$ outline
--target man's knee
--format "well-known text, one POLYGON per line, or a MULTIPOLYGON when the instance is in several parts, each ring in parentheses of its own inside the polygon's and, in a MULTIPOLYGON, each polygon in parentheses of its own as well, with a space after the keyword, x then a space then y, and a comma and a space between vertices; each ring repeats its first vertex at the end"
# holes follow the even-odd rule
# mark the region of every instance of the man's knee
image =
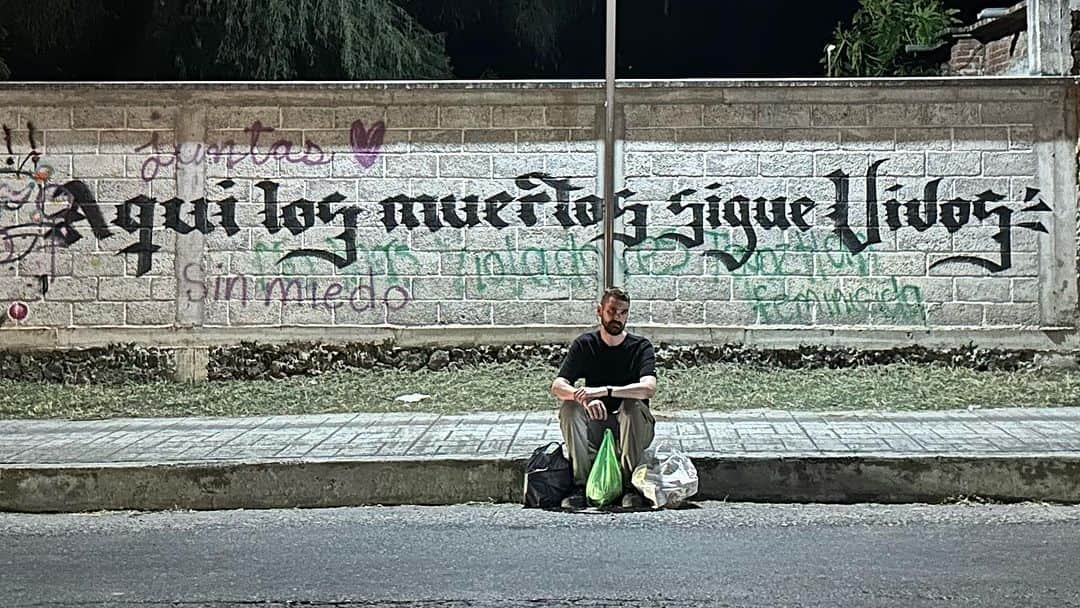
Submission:
POLYGON ((560 420, 573 420, 586 418, 586 413, 584 408, 580 406, 580 404, 572 400, 568 400, 566 401, 562 401, 558 416, 560 420))
POLYGON ((620 420, 625 420, 632 423, 641 422, 652 422, 652 417, 648 407, 643 401, 636 399, 624 399, 621 404, 619 412, 619 416, 620 420))

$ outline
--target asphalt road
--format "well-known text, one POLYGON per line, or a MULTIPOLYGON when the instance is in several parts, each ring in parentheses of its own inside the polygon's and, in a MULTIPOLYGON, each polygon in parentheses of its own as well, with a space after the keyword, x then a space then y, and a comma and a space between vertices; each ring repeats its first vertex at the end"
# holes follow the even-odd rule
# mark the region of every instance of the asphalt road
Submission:
POLYGON ((528 511, 512 506, 470 505, 456 507, 45 515, 0 514, 0 606, 4 607, 116 607, 384 606, 824 606, 1003 606, 1080 607, 1080 507, 1037 505, 763 505, 706 503, 697 509, 654 513, 570 514, 528 511))

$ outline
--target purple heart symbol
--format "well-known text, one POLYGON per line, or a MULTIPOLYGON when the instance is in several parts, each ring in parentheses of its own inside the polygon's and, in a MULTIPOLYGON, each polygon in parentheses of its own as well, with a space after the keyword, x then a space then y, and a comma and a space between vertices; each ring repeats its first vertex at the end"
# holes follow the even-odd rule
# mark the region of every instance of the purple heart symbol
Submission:
POLYGON ((385 124, 381 120, 373 124, 369 130, 365 128, 363 121, 357 120, 352 123, 350 133, 350 143, 356 161, 366 169, 371 167, 375 162, 382 147, 385 133, 385 124))

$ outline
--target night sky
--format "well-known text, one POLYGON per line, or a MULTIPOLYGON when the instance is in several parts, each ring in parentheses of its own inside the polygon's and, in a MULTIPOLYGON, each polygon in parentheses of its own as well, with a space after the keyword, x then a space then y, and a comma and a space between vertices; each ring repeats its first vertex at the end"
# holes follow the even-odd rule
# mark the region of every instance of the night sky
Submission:
MULTIPOLYGON (((618 77, 632 78, 820 77, 824 73, 820 60, 838 22, 848 23, 859 5, 859 0, 619 0, 618 77)), ((567 79, 604 77, 604 0, 578 0, 595 8, 556 33, 559 56, 556 61, 538 62, 529 49, 524 48, 506 26, 479 9, 480 17, 463 24, 440 23, 438 0, 423 0, 416 18, 427 28, 444 34, 456 79, 567 79)), ((13 80, 139 80, 147 77, 131 66, 133 32, 140 31, 146 0, 116 0, 116 16, 101 25, 89 47, 65 57, 41 56, 20 47, 12 48, 7 57, 13 80), (102 58, 117 58, 115 64, 102 58)), ((969 23, 981 7, 1010 5, 1016 0, 945 0, 948 6, 962 9, 964 22, 969 23)), ((440 0, 444 2, 465 2, 470 0, 440 0)), ((168 79, 168 73, 153 76, 168 79)))
MULTIPOLYGON (((859 6, 858 0, 826 0, 822 2, 798 0, 619 0, 618 77, 628 78, 820 77, 824 71, 820 60, 838 22, 848 23, 859 6)), ((602 8, 571 30, 562 32, 559 41, 563 55, 558 65, 538 68, 507 39, 488 35, 482 23, 462 30, 447 32, 447 45, 459 78, 604 78, 604 17, 602 8)), ((960 18, 969 22, 979 9, 990 6, 1008 6, 1016 0, 947 0, 947 5, 962 11, 960 18)))

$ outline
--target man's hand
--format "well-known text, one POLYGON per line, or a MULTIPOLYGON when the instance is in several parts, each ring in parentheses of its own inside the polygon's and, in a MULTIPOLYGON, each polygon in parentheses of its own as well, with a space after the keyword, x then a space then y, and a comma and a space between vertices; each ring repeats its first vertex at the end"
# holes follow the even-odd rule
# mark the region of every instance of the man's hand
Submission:
POLYGON ((587 406, 590 402, 606 395, 608 391, 603 387, 581 387, 575 390, 574 397, 575 400, 584 406, 587 406))
POLYGON ((604 403, 598 399, 590 401, 584 406, 590 419, 595 420, 605 420, 608 414, 604 403))

